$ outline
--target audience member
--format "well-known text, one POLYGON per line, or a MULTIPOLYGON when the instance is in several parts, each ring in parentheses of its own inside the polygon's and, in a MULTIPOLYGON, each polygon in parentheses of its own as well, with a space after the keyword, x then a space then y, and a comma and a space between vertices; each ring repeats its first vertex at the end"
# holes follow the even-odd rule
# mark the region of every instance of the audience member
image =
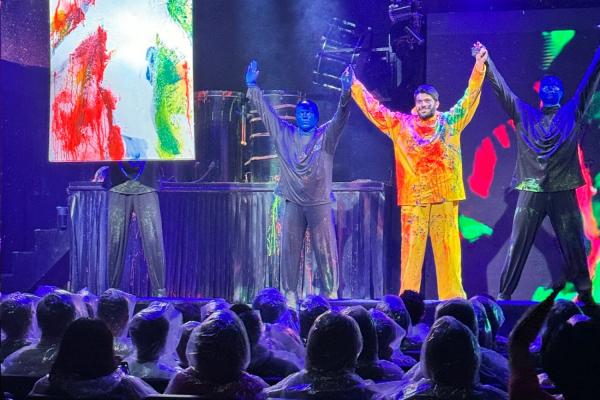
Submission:
POLYGON ((358 358, 356 372, 361 378, 373 380, 375 383, 400 380, 404 374, 401 368, 392 362, 387 360, 379 359, 378 342, 376 329, 372 318, 368 311, 362 306, 353 306, 345 309, 342 313, 349 316, 355 320, 359 327, 362 338, 363 346, 358 358))
POLYGON ((305 296, 307 297, 300 302, 299 309, 300 331, 300 336, 305 343, 308 337, 308 333, 317 317, 329 310, 331 310, 331 306, 328 300, 321 296, 312 294, 305 296))
POLYGON ((22 348, 31 344, 30 335, 34 314, 34 297, 18 292, 11 294, 3 299, 0 305, 0 314, 1 328, 4 336, 0 345, 0 362, 3 362, 7 356, 22 348))
POLYGON ((234 313, 228 310, 220 310, 212 314, 198 327, 193 330, 187 346, 187 358, 191 366, 175 375, 164 392, 170 394, 181 394, 200 395, 216 399, 259 399, 267 397, 262 394, 262 390, 268 386, 261 378, 249 374, 245 371, 250 361, 250 348, 246 332, 241 321, 234 313))
POLYGON ((260 377, 269 383, 275 383, 294 372, 298 372, 301 368, 295 363, 296 357, 292 353, 280 351, 276 353, 266 348, 259 342, 263 328, 262 322, 258 313, 246 304, 239 303, 232 305, 231 309, 241 320, 245 328, 249 341, 251 356, 250 363, 247 368, 247 372, 260 377))
POLYGON ((423 295, 413 290, 405 290, 400 296, 409 314, 411 321, 411 329, 406 335, 412 343, 419 346, 423 342, 427 335, 430 327, 422 321, 425 313, 425 304, 423 295))
POLYGON ((170 379, 176 372, 176 363, 173 356, 176 346, 178 328, 181 324, 181 314, 170 304, 159 302, 152 302, 148 307, 140 311, 133 317, 129 327, 130 334, 136 353, 127 359, 130 373, 141 378, 157 378, 170 379))
POLYGON ((68 292, 52 292, 44 296, 38 304, 36 310, 36 320, 42 335, 39 342, 22 348, 6 358, 3 363, 3 374, 38 377, 48 373, 56 357, 60 341, 69 324, 74 320, 76 315, 72 297, 68 292))
POLYGON ((371 309, 370 312, 374 322, 377 334, 378 344, 379 349, 378 353, 380 359, 390 361, 400 367, 403 371, 407 371, 417 363, 415 359, 402 353, 399 345, 402 341, 406 333, 403 329, 384 313, 376 309, 371 309))
POLYGON ((105 323, 110 330, 114 338, 114 347, 115 355, 122 360, 132 355, 134 349, 130 340, 127 336, 128 330, 128 324, 133 314, 135 303, 135 296, 124 292, 120 290, 111 288, 105 291, 99 298, 97 309, 97 318, 105 323))
POLYGON ((508 394, 493 386, 483 385, 478 383, 480 360, 480 352, 477 340, 471 329, 451 316, 439 316, 432 326, 423 346, 421 360, 425 372, 424 377, 402 388, 396 398, 406 400, 420 399, 441 400, 508 400, 508 394))
POLYGON ((358 356, 362 349, 362 342, 359 327, 353 319, 345 315, 331 311, 327 311, 316 319, 308 334, 306 368, 289 376, 277 384, 265 390, 269 397, 292 399, 370 399, 378 397, 375 391, 368 387, 368 383, 355 373, 358 356))
POLYGON ((127 375, 116 365, 113 348, 113 338, 111 332, 102 321, 82 318, 73 322, 67 329, 61 341, 58 353, 49 374, 37 381, 31 393, 78 399, 93 398, 112 398, 128 400, 142 399, 149 395, 158 394, 155 390, 139 378, 127 375))

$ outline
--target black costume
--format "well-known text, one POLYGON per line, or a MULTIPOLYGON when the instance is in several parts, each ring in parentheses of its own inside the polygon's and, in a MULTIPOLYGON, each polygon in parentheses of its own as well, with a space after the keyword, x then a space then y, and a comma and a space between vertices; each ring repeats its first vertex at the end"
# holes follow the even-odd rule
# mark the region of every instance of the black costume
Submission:
POLYGON ((111 186, 108 204, 109 243, 108 260, 110 286, 116 288, 120 287, 124 267, 125 253, 132 212, 136 213, 141 236, 144 255, 147 262, 150 281, 154 295, 165 295, 165 258, 161 216, 158 196, 155 186, 157 181, 155 168, 151 164, 122 162, 119 167, 115 164, 110 170, 111 186))
POLYGON ((514 188, 520 191, 514 217, 510 245, 500 282, 499 298, 508 300, 516 288, 538 229, 544 218, 548 214, 557 236, 564 259, 565 278, 572 281, 579 293, 590 292, 591 286, 584 244, 583 224, 576 197, 575 189, 584 184, 578 159, 578 146, 580 139, 580 124, 600 80, 600 47, 571 100, 564 105, 544 107, 540 110, 525 103, 513 93, 490 59, 486 76, 505 110, 514 121, 516 126, 518 149, 517 161, 513 182, 514 188))

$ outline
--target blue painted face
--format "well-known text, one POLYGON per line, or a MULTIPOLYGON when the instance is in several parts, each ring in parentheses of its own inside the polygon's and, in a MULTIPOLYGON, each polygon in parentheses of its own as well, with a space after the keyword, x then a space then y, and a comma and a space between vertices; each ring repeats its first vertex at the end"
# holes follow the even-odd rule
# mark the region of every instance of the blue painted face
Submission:
POLYGON ((314 102, 307 100, 305 100, 297 104, 295 113, 296 115, 296 121, 299 128, 304 132, 308 132, 314 129, 318 122, 319 116, 318 108, 314 102))
POLYGON ((540 85, 539 96, 544 106, 552 106, 559 105, 564 93, 563 85, 561 80, 555 76, 548 76, 541 79, 540 85))

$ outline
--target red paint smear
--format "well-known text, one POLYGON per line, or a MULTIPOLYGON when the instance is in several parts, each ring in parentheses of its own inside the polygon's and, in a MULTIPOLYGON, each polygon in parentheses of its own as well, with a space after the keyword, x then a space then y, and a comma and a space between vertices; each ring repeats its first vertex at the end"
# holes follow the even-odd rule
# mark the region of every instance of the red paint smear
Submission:
POLYGON ((54 48, 71 32, 82 22, 85 20, 85 14, 82 7, 96 4, 94 0, 59 0, 55 9, 51 24, 51 32, 50 32, 52 48, 54 48))
POLYGON ((84 40, 70 56, 68 67, 62 82, 62 87, 58 88, 52 105, 53 117, 51 123, 53 138, 54 159, 58 161, 90 161, 111 159, 116 160, 122 159, 124 155, 124 147, 119 126, 113 125, 113 112, 116 107, 117 98, 107 89, 102 87, 104 72, 110 56, 106 51, 106 33, 100 26, 96 33, 84 40))
MULTIPOLYGON (((189 102, 190 96, 189 89, 190 85, 189 72, 189 66, 187 61, 184 61, 181 65, 181 70, 180 75, 185 85, 187 104, 186 116, 189 124, 191 120, 190 100, 189 102)), ((190 129, 190 131, 193 135, 193 130, 190 129)))
POLYGON ((516 131, 516 125, 513 119, 508 119, 506 123, 514 130, 512 131, 516 131))
POLYGON ((583 177, 586 184, 576 190, 577 199, 582 216, 585 235, 591 243, 591 248, 588 257, 588 265, 590 276, 593 280, 595 272, 595 267, 600 260, 600 229, 593 213, 592 203, 593 197, 596 193, 596 188, 594 187, 589 169, 584 165, 584 155, 580 145, 578 151, 579 161, 583 177))
POLYGON ((506 149, 510 147, 510 139, 507 132, 506 125, 502 124, 493 129, 493 134, 499 142, 502 147, 506 149))
POLYGON ((417 163, 415 167, 416 169, 416 173, 422 175, 430 175, 436 173, 444 173, 447 169, 444 159, 445 159, 444 149, 441 142, 437 141, 425 147, 422 151, 424 155, 417 163))
POLYGON ((471 191, 483 198, 487 198, 489 195, 489 191, 494 178, 494 175, 497 158, 493 142, 490 137, 486 137, 475 151, 473 169, 468 181, 471 191))

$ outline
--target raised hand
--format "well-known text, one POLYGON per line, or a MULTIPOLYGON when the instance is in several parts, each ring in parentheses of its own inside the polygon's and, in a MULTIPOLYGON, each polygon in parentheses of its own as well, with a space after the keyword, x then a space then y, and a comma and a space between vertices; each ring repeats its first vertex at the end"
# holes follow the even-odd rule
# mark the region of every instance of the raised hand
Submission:
POLYGON ((482 64, 486 62, 488 58, 488 53, 487 49, 481 42, 477 41, 473 46, 471 50, 472 54, 476 59, 477 64, 482 64))
POLYGON ((349 66, 345 69, 340 77, 342 91, 346 92, 350 90, 352 83, 354 79, 354 71, 351 65, 347 65, 349 66))
POLYGON ((259 73, 258 66, 256 60, 252 60, 249 64, 246 73, 245 77, 246 85, 250 87, 252 86, 256 86, 256 81, 258 77, 259 73))

